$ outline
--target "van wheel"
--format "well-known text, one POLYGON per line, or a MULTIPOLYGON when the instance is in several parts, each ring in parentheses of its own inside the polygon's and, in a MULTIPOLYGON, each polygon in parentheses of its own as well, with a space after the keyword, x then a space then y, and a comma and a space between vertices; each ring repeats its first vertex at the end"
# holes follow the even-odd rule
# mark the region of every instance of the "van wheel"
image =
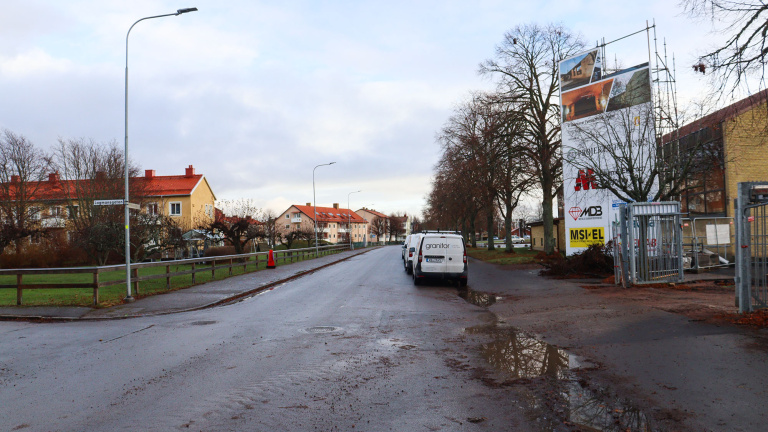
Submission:
POLYGON ((414 285, 418 286, 421 285, 421 279, 417 278, 415 274, 413 274, 413 279, 414 285))
POLYGON ((411 265, 406 265, 406 273, 410 275, 413 274, 413 269, 411 265))
POLYGON ((468 280, 466 279, 459 279, 459 286, 462 287, 466 287, 468 282, 468 280))

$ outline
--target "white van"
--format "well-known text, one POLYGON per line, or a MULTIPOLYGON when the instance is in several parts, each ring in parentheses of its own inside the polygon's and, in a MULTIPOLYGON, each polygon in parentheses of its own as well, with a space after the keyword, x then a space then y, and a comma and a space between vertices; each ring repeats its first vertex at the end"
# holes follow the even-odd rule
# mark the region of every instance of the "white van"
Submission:
POLYGON ((404 268, 407 274, 412 274, 414 260, 416 256, 417 249, 419 242, 424 235, 420 233, 409 235, 406 246, 404 250, 404 268))
POLYGON ((466 248, 463 237, 458 233, 436 232, 426 232, 420 239, 415 251, 412 270, 414 284, 419 285, 425 278, 458 280, 460 286, 467 286, 468 272, 466 248))

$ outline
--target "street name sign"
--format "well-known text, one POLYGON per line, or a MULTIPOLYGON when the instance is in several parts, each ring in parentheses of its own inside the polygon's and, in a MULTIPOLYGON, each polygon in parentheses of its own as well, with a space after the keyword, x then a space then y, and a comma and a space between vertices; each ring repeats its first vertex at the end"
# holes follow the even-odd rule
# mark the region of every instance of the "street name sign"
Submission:
MULTIPOLYGON (((111 200, 95 200, 93 201, 93 205, 99 205, 97 206, 106 205, 122 205, 124 204, 124 200, 120 199, 113 199, 111 200)), ((139 210, 141 205, 137 204, 128 202, 128 207, 131 209, 139 210)))

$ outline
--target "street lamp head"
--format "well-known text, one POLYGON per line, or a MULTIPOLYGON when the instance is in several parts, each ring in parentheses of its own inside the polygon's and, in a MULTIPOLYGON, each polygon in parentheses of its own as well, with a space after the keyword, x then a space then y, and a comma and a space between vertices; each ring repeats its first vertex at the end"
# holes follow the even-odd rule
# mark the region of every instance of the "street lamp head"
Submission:
POLYGON ((336 163, 337 162, 331 162, 327 165, 332 165, 336 163))
POLYGON ((188 8, 178 9, 176 15, 178 15, 190 12, 198 11, 199 10, 195 7, 191 8, 188 8))

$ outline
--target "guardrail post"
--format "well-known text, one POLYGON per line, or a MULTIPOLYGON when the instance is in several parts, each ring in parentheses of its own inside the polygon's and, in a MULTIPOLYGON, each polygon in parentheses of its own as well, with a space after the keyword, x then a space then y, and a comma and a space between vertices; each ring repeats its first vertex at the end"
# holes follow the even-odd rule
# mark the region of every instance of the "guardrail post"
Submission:
POLYGON ((17 274, 17 305, 22 305, 22 274, 17 274))
POLYGON ((233 258, 230 258, 229 261, 229 273, 228 271, 229 276, 232 276, 233 272, 233 258))
POLYGON ((214 257, 212 260, 211 275, 212 273, 212 280, 215 279, 215 274, 216 260, 214 257))
POLYGON ((166 289, 170 290, 171 286, 170 268, 170 264, 167 264, 166 267, 166 289))
POLYGON ((134 290, 135 294, 139 295, 139 289, 138 272, 138 268, 134 268, 133 270, 132 268, 132 277, 134 286, 134 290))
POLYGON ((94 269, 93 278, 93 306, 97 306, 99 302, 99 276, 98 269, 94 269))
POLYGON ((191 272, 192 280, 192 284, 195 284, 195 279, 196 269, 195 271, 196 263, 194 262, 192 262, 191 266, 192 274, 191 272))

